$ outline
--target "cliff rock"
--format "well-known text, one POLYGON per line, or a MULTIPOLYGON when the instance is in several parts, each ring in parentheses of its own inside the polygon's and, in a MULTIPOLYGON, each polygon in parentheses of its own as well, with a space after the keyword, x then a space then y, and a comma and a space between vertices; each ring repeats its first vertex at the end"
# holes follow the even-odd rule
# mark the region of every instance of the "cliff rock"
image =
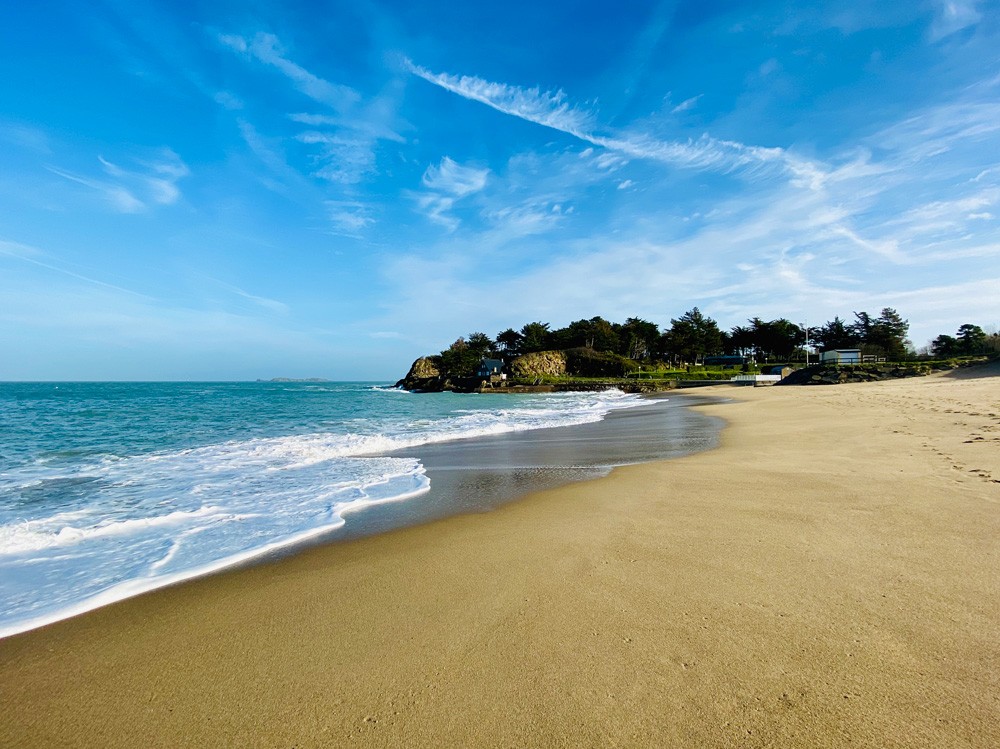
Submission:
POLYGON ((440 391, 445 388, 446 383, 442 377, 438 364, 434 357, 421 357, 414 361, 405 377, 397 382, 395 386, 416 391, 440 391))
POLYGON ((421 357, 414 361, 408 373, 404 379, 421 379, 440 376, 440 370, 436 362, 431 357, 421 357))
POLYGON ((544 351, 526 354, 515 359, 509 365, 510 373, 517 378, 527 378, 543 376, 559 376, 567 373, 567 355, 562 351, 544 351))

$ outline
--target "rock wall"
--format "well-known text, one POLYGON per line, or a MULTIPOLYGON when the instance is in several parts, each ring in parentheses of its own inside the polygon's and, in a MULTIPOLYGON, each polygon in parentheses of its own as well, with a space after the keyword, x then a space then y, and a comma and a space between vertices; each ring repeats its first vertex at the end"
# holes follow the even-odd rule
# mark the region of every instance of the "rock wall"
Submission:
POLYGON ((867 364, 838 366, 821 364, 795 371, 776 384, 783 385, 811 385, 838 384, 852 382, 868 382, 927 375, 931 373, 932 367, 925 363, 900 363, 898 364, 867 364))

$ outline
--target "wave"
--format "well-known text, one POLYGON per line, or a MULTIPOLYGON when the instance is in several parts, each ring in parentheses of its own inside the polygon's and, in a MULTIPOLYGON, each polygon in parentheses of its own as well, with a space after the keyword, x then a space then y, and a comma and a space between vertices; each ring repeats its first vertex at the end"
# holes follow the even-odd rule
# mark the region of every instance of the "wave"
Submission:
POLYGON ((165 585, 202 575, 298 544, 343 526, 345 515, 376 504, 408 500, 428 492, 431 484, 418 457, 386 457, 385 453, 411 450, 430 443, 599 421, 611 410, 643 405, 642 398, 613 392, 598 394, 552 394, 541 396, 494 395, 394 400, 407 406, 350 409, 328 429, 298 434, 237 439, 200 446, 134 455, 75 455, 63 460, 32 462, 0 471, 0 599, 0 638, 165 585))

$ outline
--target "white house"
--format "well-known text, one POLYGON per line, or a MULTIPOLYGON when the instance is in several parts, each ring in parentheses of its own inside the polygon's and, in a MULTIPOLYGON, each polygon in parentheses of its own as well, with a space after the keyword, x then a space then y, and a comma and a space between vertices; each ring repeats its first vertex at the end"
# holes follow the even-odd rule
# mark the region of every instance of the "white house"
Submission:
POLYGON ((835 349, 822 352, 820 358, 821 362, 826 363, 830 363, 842 365, 847 364, 861 364, 861 354, 860 349, 835 349))

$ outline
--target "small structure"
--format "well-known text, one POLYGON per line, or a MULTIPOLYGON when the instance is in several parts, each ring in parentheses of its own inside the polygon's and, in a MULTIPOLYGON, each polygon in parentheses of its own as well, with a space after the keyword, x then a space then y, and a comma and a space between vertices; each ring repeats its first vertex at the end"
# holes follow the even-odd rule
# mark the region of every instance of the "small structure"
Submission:
POLYGON ((506 377, 502 372, 504 365, 503 360, 493 359, 483 359, 478 366, 476 373, 477 377, 492 380, 493 376, 502 379, 506 379, 506 377))
POLYGON ((821 353, 820 358, 821 362, 839 365, 854 364, 861 364, 861 354, 860 349, 835 349, 833 350, 825 351, 821 353))
POLYGON ((783 378, 779 375, 773 374, 742 374, 733 376, 730 380, 732 383, 757 386, 772 385, 778 382, 783 378))

